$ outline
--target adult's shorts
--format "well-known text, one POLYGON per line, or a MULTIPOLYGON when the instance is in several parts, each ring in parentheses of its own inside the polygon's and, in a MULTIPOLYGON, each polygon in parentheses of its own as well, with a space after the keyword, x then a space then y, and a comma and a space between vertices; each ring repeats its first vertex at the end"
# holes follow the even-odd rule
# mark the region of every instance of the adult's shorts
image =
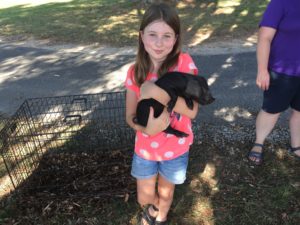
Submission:
POLYGON ((279 113, 284 111, 290 107, 295 110, 300 111, 300 77, 295 76, 291 76, 271 71, 269 71, 270 75, 270 82, 269 89, 264 92, 263 104, 262 109, 266 112, 273 114, 279 113))

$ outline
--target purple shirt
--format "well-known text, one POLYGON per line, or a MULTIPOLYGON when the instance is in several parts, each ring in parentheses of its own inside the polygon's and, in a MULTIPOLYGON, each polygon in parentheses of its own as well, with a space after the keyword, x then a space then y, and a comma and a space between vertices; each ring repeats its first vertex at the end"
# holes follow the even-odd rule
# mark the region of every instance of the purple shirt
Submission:
POLYGON ((260 23, 260 26, 269 27, 276 29, 276 33, 272 41, 271 46, 271 50, 269 60, 269 69, 275 72, 282 73, 287 75, 296 76, 300 77, 300 0, 271 0, 266 10, 260 23))

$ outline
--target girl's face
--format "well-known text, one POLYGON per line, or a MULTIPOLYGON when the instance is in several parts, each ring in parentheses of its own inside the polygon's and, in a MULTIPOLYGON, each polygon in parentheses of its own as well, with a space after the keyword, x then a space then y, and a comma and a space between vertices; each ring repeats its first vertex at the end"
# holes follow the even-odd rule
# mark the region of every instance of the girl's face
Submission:
POLYGON ((146 52, 149 54, 150 58, 154 64, 161 63, 165 60, 168 54, 172 51, 173 47, 176 42, 176 36, 174 31, 168 24, 161 20, 157 20, 147 25, 143 31, 141 31, 141 36, 146 52))

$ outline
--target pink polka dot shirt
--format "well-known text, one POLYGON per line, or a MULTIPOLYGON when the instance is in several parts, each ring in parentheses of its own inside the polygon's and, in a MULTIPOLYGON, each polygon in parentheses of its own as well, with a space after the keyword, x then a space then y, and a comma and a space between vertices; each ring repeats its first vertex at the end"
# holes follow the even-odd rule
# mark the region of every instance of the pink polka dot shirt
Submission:
MULTIPOLYGON (((179 114, 175 112, 172 112, 170 117, 171 125, 174 128, 190 135, 186 137, 179 138, 173 135, 161 132, 156 135, 150 136, 146 134, 139 131, 136 132, 135 143, 135 153, 139 156, 147 160, 160 161, 170 160, 178 157, 188 151, 190 146, 193 142, 193 134, 192 129, 191 122, 190 118, 179 114)), ((196 74, 198 74, 198 70, 190 55, 186 53, 181 53, 178 60, 178 64, 171 70, 174 71, 189 73, 192 71, 196 74)), ((125 87, 135 92, 138 98, 140 95, 140 88, 135 84, 134 79, 134 75, 133 66, 131 66, 127 72, 127 76, 125 82, 125 87)), ((150 80, 154 81, 158 79, 157 74, 148 73, 146 80, 150 80)))

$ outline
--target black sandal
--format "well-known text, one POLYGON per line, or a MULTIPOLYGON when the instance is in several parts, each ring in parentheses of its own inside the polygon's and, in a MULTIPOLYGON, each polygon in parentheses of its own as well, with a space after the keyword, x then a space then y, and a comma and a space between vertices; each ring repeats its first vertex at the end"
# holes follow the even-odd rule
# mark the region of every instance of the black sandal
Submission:
POLYGON ((148 205, 146 205, 141 213, 139 220, 138 225, 147 225, 144 222, 144 221, 147 222, 148 225, 155 225, 155 220, 156 218, 150 215, 149 210, 149 209, 151 206, 154 211, 158 211, 158 210, 154 205, 150 204, 148 205))
POLYGON ((295 152, 300 150, 300 146, 298 147, 294 147, 296 148, 290 147, 289 150, 290 155, 298 159, 300 159, 300 156, 295 153, 295 152))
MULTIPOLYGON (((253 148, 249 151, 248 156, 248 160, 253 164, 257 166, 262 165, 263 161, 263 152, 257 152, 252 150, 253 148), (254 158, 254 160, 250 159, 253 158, 254 158)), ((256 143, 252 146, 255 147, 253 146, 261 147, 263 151, 263 145, 258 143, 256 143)))

